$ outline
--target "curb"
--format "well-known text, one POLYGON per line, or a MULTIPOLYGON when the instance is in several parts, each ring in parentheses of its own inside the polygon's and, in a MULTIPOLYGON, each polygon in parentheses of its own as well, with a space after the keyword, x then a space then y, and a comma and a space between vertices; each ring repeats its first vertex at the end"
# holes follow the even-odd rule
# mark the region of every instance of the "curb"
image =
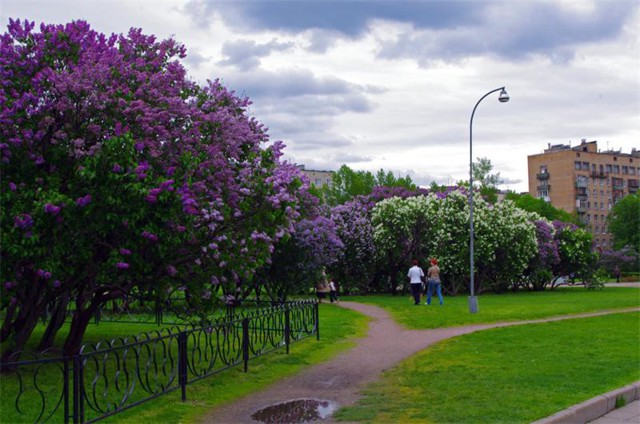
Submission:
POLYGON ((594 420, 616 409, 616 400, 622 397, 625 401, 625 405, 640 399, 640 381, 593 398, 543 419, 536 421, 531 424, 567 424, 586 423, 594 420))

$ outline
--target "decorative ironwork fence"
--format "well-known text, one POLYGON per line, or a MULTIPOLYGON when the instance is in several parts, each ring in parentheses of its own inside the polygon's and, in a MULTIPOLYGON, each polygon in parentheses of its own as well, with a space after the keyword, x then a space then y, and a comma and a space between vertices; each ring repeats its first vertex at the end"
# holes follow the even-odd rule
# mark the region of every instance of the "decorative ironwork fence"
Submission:
POLYGON ((50 357, 46 352, 26 358, 24 352, 20 361, 0 364, 3 382, 0 394, 3 422, 57 422, 74 423, 95 422, 176 390, 181 390, 182 401, 187 400, 187 385, 235 366, 242 365, 247 373, 249 360, 282 348, 288 353, 290 344, 315 334, 319 341, 319 325, 318 304, 311 300, 286 303, 273 307, 238 313, 230 319, 219 319, 207 326, 187 329, 175 327, 83 346, 79 354, 72 357, 50 357), (12 402, 15 407, 7 408, 12 402))

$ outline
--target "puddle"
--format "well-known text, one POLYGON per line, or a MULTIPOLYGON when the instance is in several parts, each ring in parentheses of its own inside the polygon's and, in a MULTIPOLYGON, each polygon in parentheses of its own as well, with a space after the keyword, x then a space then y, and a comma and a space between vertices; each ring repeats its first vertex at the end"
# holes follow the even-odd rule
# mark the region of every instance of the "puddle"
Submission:
POLYGON ((304 423, 324 420, 337 410, 338 405, 333 402, 314 399, 299 399, 270 406, 260 410, 253 414, 252 418, 257 421, 264 423, 304 423))

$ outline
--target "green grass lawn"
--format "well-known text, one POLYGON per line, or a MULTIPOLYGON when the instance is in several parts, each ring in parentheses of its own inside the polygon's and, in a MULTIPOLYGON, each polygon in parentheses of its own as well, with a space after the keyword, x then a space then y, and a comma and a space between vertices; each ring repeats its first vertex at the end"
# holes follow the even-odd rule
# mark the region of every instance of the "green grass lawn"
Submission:
MULTIPOLYGON (((359 406, 341 411, 338 416, 345 420, 364 422, 526 422, 549 415, 563 408, 638 379, 640 324, 637 313, 594 318, 588 318, 483 331, 443 342, 404 363, 384 376, 382 383, 373 387, 359 406)), ((213 408, 265 387, 308 366, 328 360, 353 345, 366 331, 368 319, 350 310, 324 303, 320 307, 321 341, 313 337, 292 345, 290 355, 278 351, 250 361, 248 374, 238 366, 187 386, 187 402, 181 402, 179 390, 109 418, 106 422, 197 423, 213 408)), ((640 306, 640 288, 607 288, 601 291, 589 291, 579 287, 569 287, 550 292, 532 293, 528 292, 479 296, 479 313, 469 314, 466 296, 445 297, 445 306, 414 306, 408 296, 342 297, 346 301, 359 301, 383 307, 401 324, 416 329, 505 321, 529 320, 563 315, 640 306)), ((90 326, 85 341, 95 341, 158 329, 155 325, 104 323, 90 326)), ((3 394, 0 411, 3 422, 20 422, 12 413, 14 401, 3 394)), ((0 390, 9 387, 4 375, 0 390)))
POLYGON ((338 419, 352 422, 371 423, 529 423, 606 392, 640 380, 640 312, 632 312, 593 317, 515 326, 482 331, 443 341, 386 372, 381 380, 370 386, 365 396, 356 406, 342 409, 337 414, 338 419))
POLYGON ((640 288, 630 287, 618 287, 606 288, 600 291, 591 291, 581 287, 563 287, 552 291, 507 293, 499 295, 491 294, 484 294, 478 297, 479 311, 475 314, 468 313, 468 296, 444 296, 444 306, 438 306, 437 298, 430 306, 420 305, 415 307, 409 295, 387 296, 357 296, 343 297, 342 300, 368 303, 386 309, 396 321, 410 329, 425 329, 481 323, 528 320, 564 315, 636 307, 640 306, 640 288))

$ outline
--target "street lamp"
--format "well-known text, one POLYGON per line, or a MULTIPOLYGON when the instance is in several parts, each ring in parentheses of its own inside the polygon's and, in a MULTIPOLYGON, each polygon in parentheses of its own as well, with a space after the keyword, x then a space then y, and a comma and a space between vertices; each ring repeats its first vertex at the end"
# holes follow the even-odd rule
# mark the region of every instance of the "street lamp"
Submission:
POLYGON ((478 309, 478 305, 474 290, 474 235, 473 212, 473 175, 472 166, 473 162, 472 147, 472 136, 473 120, 476 109, 482 100, 491 94, 500 91, 498 99, 501 103, 508 102, 510 98, 505 89, 505 87, 501 87, 490 91, 480 98, 474 107, 470 118, 469 135, 470 156, 469 163, 469 192, 468 196, 470 216, 470 295, 468 300, 470 313, 476 313, 478 309))

